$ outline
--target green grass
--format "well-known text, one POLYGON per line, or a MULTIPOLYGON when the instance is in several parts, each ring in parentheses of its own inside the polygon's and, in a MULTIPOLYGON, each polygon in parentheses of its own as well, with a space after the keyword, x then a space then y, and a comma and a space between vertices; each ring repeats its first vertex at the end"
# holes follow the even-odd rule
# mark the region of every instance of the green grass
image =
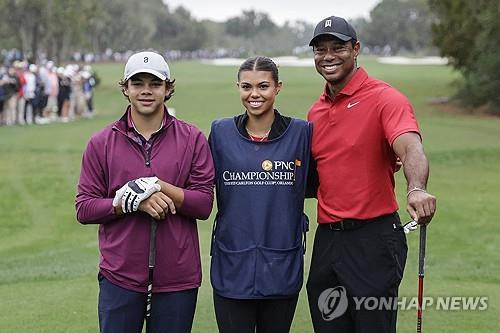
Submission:
MULTIPOLYGON (((97 241, 97 227, 77 224, 74 211, 74 197, 79 174, 81 154, 90 135, 121 115, 126 101, 121 95, 117 83, 121 77, 122 65, 95 65, 102 82, 96 93, 97 118, 65 124, 0 128, 0 298, 0 332, 94 332, 98 331, 96 309, 97 287, 96 277, 98 260, 97 241)), ((442 113, 427 103, 430 98, 452 94, 449 84, 456 76, 449 68, 440 66, 394 66, 377 64, 373 58, 362 58, 360 62, 372 75, 389 82, 407 94, 415 106, 431 167, 429 190, 438 197, 438 211, 428 233, 425 290, 427 296, 489 296, 489 310, 478 312, 429 310, 424 313, 424 330, 431 332, 496 332, 500 302, 500 255, 498 249, 500 229, 500 206, 498 202, 500 183, 500 120, 442 113)), ((215 67, 193 62, 172 63, 172 72, 176 81, 176 93, 169 104, 176 109, 178 117, 199 126, 207 135, 212 119, 243 112, 235 86, 237 67, 215 67)), ((283 113, 302 118, 323 87, 323 82, 313 69, 282 67, 280 73, 285 85, 276 104, 283 113)), ((209 259, 208 252, 212 219, 199 223, 204 279, 200 292, 193 332, 216 332, 208 273, 209 259)), ((418 233, 408 236, 410 250, 400 294, 407 296, 415 295, 417 290, 418 233)), ((302 290, 292 329, 293 332, 312 332, 304 290, 302 290)), ((416 311, 399 311, 398 332, 415 332, 416 311)), ((406 220, 404 193, 405 182, 401 172, 397 178, 397 194, 402 207, 401 216, 406 220)), ((311 221, 315 221, 315 201, 308 201, 306 205, 311 221)), ((315 228, 314 223, 307 242, 311 246, 315 228)), ((310 248, 306 255, 306 272, 311 254, 310 248)))

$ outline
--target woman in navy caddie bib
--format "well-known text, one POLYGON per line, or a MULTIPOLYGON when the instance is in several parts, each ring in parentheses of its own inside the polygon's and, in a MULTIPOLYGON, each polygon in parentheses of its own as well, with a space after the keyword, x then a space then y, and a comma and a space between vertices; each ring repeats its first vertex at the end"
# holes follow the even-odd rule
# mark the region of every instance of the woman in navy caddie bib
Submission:
POLYGON ((282 87, 276 64, 268 57, 254 57, 245 61, 239 68, 237 85, 245 112, 232 118, 219 119, 212 123, 209 141, 214 159, 216 172, 216 187, 218 210, 214 226, 211 248, 211 279, 217 323, 220 332, 289 332, 303 280, 303 257, 305 250, 305 233, 308 227, 308 220, 303 211, 310 153, 311 125, 306 121, 283 116, 274 107, 274 101, 282 87))

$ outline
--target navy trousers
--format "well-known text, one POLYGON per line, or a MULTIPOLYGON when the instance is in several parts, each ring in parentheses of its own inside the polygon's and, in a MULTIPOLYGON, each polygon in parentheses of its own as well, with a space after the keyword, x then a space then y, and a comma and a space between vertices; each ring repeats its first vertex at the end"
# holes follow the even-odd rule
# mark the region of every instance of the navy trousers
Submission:
MULTIPOLYGON (((98 309, 100 333, 140 333, 143 327, 145 315, 146 299, 146 293, 135 292, 125 289, 113 284, 109 281, 99 274, 98 278, 99 282, 99 300, 98 309)), ((151 332, 158 333, 166 332, 173 333, 183 333, 190 332, 194 316, 198 290, 198 288, 175 292, 154 293, 152 299, 151 324, 151 332)))

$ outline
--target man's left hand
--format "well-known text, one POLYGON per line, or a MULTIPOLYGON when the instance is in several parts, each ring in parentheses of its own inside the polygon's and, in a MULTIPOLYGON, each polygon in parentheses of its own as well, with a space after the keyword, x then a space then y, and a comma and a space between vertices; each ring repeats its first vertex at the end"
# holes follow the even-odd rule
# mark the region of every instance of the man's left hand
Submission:
POLYGON ((408 194, 407 203, 407 211, 414 221, 416 221, 420 224, 428 224, 432 219, 436 210, 436 197, 424 191, 413 191, 408 194))
POLYGON ((137 211, 140 203, 144 200, 150 197, 152 194, 161 190, 161 186, 157 183, 158 179, 157 177, 142 177, 127 183, 127 187, 125 192, 122 197, 122 208, 125 213, 129 213, 137 211))

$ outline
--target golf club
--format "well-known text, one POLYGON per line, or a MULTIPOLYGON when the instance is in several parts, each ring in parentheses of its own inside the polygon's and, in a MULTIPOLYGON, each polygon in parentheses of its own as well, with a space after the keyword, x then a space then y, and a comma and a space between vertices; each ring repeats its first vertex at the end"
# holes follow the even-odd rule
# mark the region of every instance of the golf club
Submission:
POLYGON ((422 333, 422 311, 423 297, 424 279, 425 257, 426 235, 426 225, 421 225, 420 230, 419 256, 419 270, 418 277, 419 275, 418 294, 418 298, 417 321, 417 333, 422 333))
POLYGON ((149 257, 148 263, 149 271, 147 295, 146 306, 146 313, 145 317, 146 325, 146 333, 150 332, 151 328, 150 325, 151 313, 153 280, 154 269, 155 265, 156 245, 156 232, 158 223, 155 219, 151 218, 150 238, 149 257))

